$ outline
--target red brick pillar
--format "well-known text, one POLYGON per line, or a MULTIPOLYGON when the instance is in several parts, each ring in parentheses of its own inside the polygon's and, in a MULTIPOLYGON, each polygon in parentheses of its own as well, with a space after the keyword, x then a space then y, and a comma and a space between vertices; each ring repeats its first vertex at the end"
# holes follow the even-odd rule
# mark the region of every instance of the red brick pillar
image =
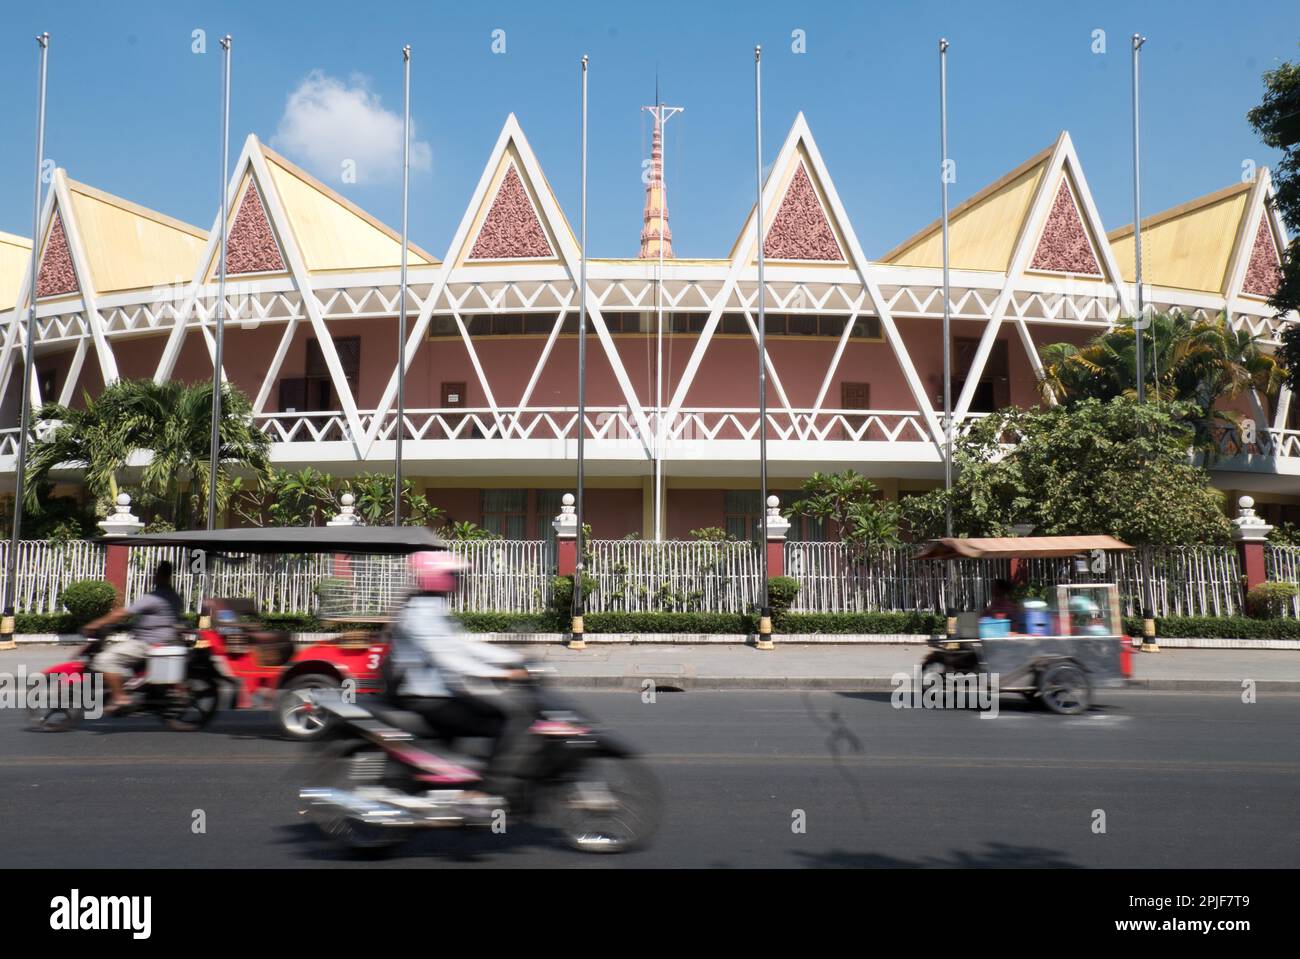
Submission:
POLYGON ((577 571, 577 522, 574 495, 566 493, 562 498, 561 513, 553 518, 552 525, 557 537, 557 574, 561 576, 573 576, 577 571))
POLYGON ((125 604, 127 593, 129 546, 129 537, 140 532, 144 524, 131 513, 131 499, 128 493, 120 492, 117 497, 114 511, 98 524, 110 541, 105 550, 105 565, 104 578, 114 586, 120 603, 125 604))
POLYGON ((1239 498, 1238 503, 1239 508, 1238 515, 1233 521, 1233 539, 1237 545, 1242 573, 1244 592, 1267 581, 1265 553, 1267 538, 1273 527, 1255 513, 1253 498, 1247 495, 1239 498))
POLYGON ((126 605, 129 547, 126 542, 114 542, 106 546, 105 553, 105 567, 104 576, 105 580, 112 584, 117 594, 119 605, 126 605))

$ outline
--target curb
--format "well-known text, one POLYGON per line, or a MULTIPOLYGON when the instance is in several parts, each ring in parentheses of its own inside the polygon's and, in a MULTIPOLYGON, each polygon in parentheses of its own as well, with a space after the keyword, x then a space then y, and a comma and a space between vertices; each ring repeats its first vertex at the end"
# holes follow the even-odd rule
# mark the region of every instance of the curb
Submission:
MULTIPOLYGON (((699 677, 669 674, 660 678, 650 675, 602 675, 580 676, 551 675, 550 684, 556 688, 641 691, 646 680, 654 680, 656 692, 691 691, 729 691, 733 690, 776 691, 893 692, 897 687, 886 677, 847 678, 837 677, 699 677)), ((1136 679, 1128 681, 1124 689, 1164 692, 1222 692, 1241 693, 1241 680, 1136 679)), ((1262 680, 1255 683, 1256 691, 1300 694, 1300 681, 1276 681, 1262 680)))

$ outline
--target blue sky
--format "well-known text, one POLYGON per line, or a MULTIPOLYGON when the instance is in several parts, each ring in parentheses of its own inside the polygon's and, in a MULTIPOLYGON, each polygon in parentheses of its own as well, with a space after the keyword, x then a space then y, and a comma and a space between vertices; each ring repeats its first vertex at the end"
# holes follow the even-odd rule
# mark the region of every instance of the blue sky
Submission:
POLYGON ((868 256, 877 256, 938 215, 937 38, 949 37, 950 153, 959 164, 954 204, 1050 143, 1060 129, 1070 130, 1107 229, 1132 220, 1129 35, 1138 30, 1150 38, 1143 55, 1144 213, 1149 214, 1240 180, 1243 160, 1271 165, 1278 157, 1258 144, 1243 115, 1260 98, 1262 71, 1300 53, 1300 5, 1236 6, 1213 2, 923 3, 778 2, 542 3, 338 2, 137 2, 6 3, 0 14, 0 75, 7 105, 0 165, 0 230, 30 235, 37 31, 52 33, 46 153, 73 177, 206 228, 218 203, 220 34, 234 35, 232 162, 246 132, 255 132, 381 219, 400 225, 400 177, 387 144, 401 106, 401 45, 413 44, 413 108, 419 166, 412 178, 411 239, 442 256, 507 113, 516 112, 571 222, 578 219, 578 58, 590 54, 589 248, 593 256, 636 255, 643 195, 640 173, 650 134, 640 106, 652 100, 657 69, 665 101, 687 109, 670 123, 666 161, 675 249, 679 256, 725 256, 754 198, 752 45, 764 45, 764 161, 772 160, 796 112, 803 109, 868 256), (340 182, 339 153, 358 160, 359 183, 340 182), (206 30, 208 53, 191 52, 195 29, 206 30), (1095 29, 1105 30, 1107 53, 1091 52, 1095 29), (805 31, 806 53, 792 53, 791 34, 805 31), (505 30, 505 53, 492 53, 493 30, 505 30))

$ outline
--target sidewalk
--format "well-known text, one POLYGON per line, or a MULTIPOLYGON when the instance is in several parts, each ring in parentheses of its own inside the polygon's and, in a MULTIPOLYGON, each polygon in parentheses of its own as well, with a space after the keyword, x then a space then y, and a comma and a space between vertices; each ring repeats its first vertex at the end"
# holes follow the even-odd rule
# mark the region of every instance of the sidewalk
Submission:
MULTIPOLYGON (((924 644, 845 646, 778 643, 772 652, 739 645, 621 645, 601 643, 580 651, 550 645, 521 647, 525 654, 555 670, 558 685, 588 688, 640 688, 645 679, 653 679, 659 688, 698 689, 821 689, 890 690, 895 673, 911 673, 928 651, 924 644)), ((1243 680, 1252 679, 1260 691, 1300 692, 1300 651, 1204 649, 1133 653, 1134 676, 1129 685, 1135 689, 1240 692, 1243 680)))
MULTIPOLYGON (((925 644, 871 645, 842 645, 778 643, 773 651, 760 651, 748 645, 625 644, 600 642, 580 651, 553 644, 520 644, 515 647, 524 655, 555 671, 556 684, 568 688, 639 689, 648 678, 660 689, 704 690, 765 689, 891 690, 895 673, 911 673, 928 652, 925 644)), ((1241 692, 1243 680, 1254 680, 1259 691, 1300 693, 1300 650, 1165 649, 1158 653, 1133 653, 1134 675, 1129 686, 1151 690, 1241 692)), ((0 653, 0 673, 15 671, 20 664, 33 671, 71 657, 67 646, 29 645, 0 653)))

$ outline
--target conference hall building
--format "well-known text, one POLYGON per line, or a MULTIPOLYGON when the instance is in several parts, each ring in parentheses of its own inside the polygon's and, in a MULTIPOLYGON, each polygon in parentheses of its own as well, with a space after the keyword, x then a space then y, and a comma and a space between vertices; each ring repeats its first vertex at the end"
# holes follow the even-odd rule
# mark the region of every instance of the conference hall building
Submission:
MULTIPOLYGON (((393 469, 397 432, 402 430, 404 473, 455 521, 471 521, 513 540, 547 538, 562 495, 574 489, 578 431, 585 437, 587 516, 596 537, 684 538, 702 526, 750 537, 758 523, 758 235, 753 208, 718 259, 682 259, 672 254, 660 130, 654 130, 639 257, 587 259, 586 417, 577 422, 580 244, 515 116, 507 117, 447 249, 438 254, 410 245, 404 418, 396 414, 401 235, 250 135, 229 182, 224 376, 249 396, 275 465, 293 471, 310 465, 340 478, 393 469)), ((887 252, 863 251, 830 172, 802 114, 793 122, 762 188, 770 487, 786 502, 812 471, 860 470, 893 499, 942 483, 942 248, 937 219, 887 252)), ((1069 135, 1065 134, 950 211, 953 398, 957 428, 1002 406, 1041 404, 1039 347, 1057 342, 1083 343, 1136 311, 1133 227, 1105 229, 1069 135)), ((192 226, 75 180, 57 169, 41 214, 33 401, 77 405, 118 378, 212 379, 221 229, 192 226)), ((1142 226, 1144 296, 1154 309, 1229 320, 1273 350, 1284 323, 1268 305, 1288 236, 1273 204, 1269 173, 1146 218, 1142 226)), ((1247 393, 1230 404, 1244 416, 1211 466, 1215 484, 1231 497, 1249 492, 1269 519, 1300 521, 1300 411, 1285 390, 1275 398, 1247 393)), ((0 233, 0 483, 13 490, 32 243, 0 233)), ((790 536, 812 540, 825 531, 796 522, 790 536)), ((77 492, 76 472, 66 472, 60 488, 77 492)))

